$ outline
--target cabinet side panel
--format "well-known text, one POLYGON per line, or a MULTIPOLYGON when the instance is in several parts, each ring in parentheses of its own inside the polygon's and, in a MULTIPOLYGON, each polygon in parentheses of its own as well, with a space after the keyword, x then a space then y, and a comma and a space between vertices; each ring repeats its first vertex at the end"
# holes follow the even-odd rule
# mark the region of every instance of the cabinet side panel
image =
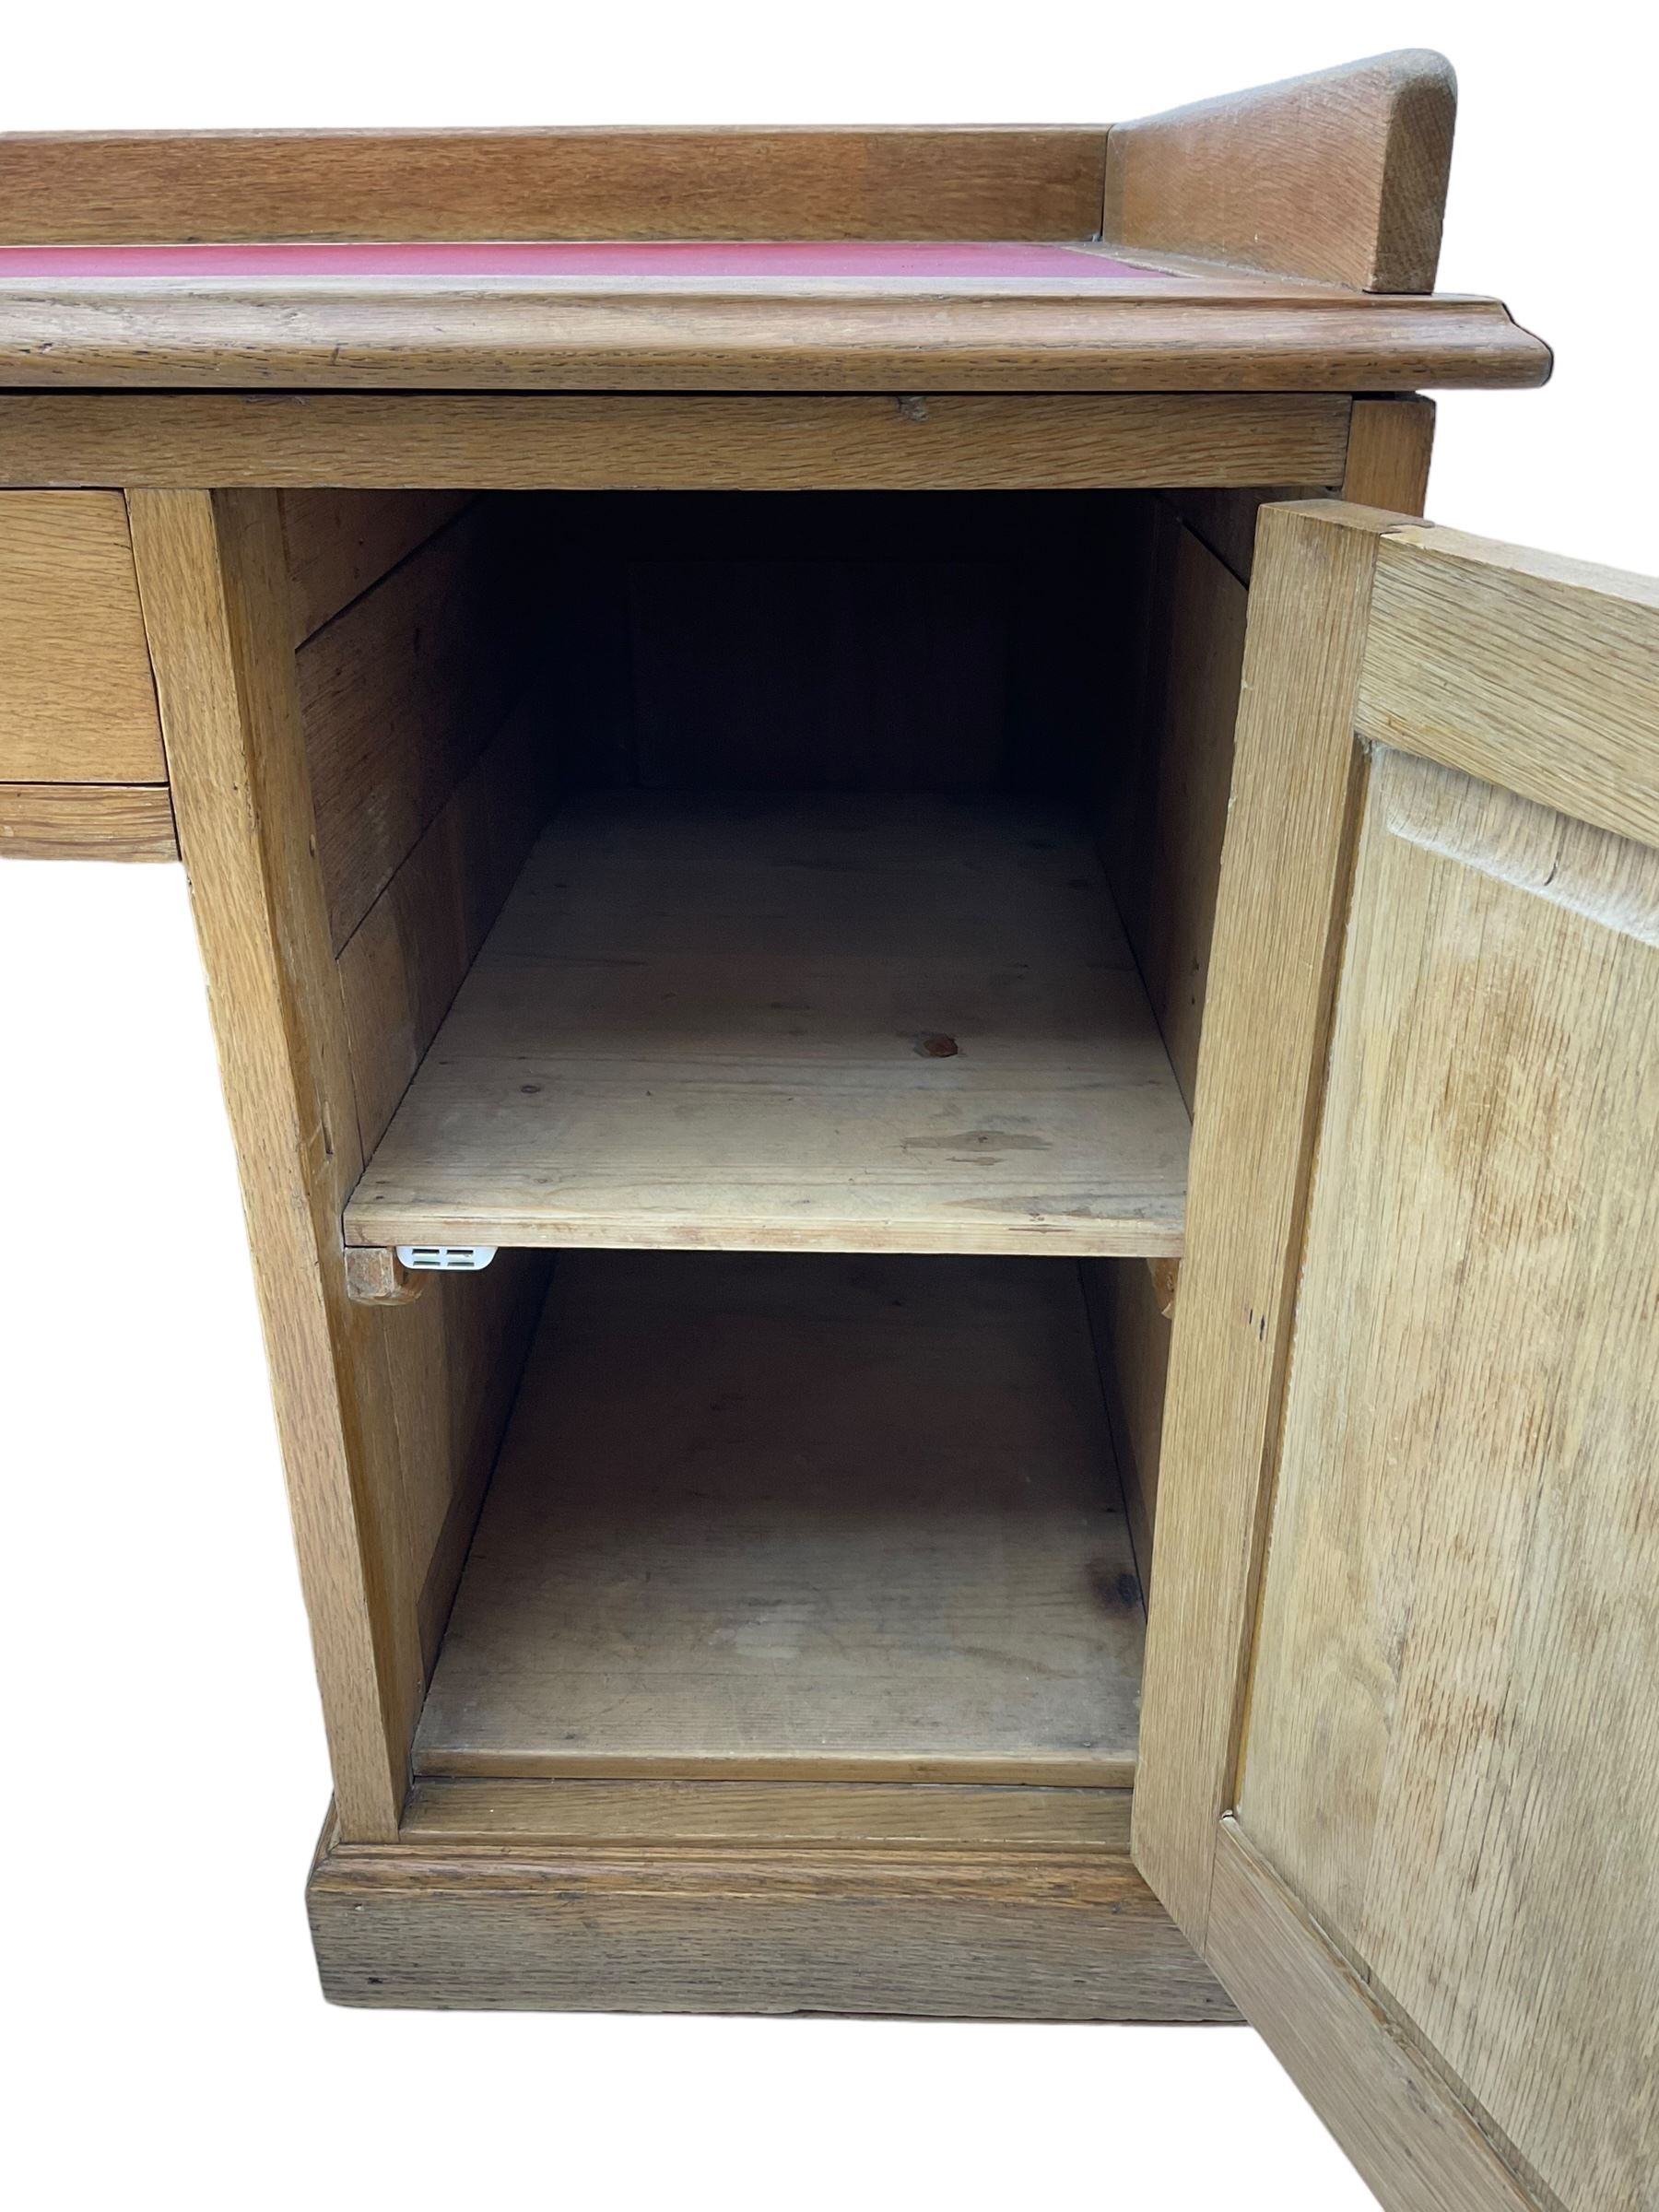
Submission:
MULTIPOLYGON (((1100 847, 1125 927, 1189 1111, 1194 1098, 1229 792, 1248 593, 1228 566, 1162 500, 1142 501, 1125 595, 1138 639, 1125 639, 1123 665, 1136 669, 1123 721, 1127 741, 1106 760, 1100 784, 1100 847)), ((1159 1310, 1145 1269, 1091 1262, 1085 1266, 1106 1395, 1112 1416, 1143 1575, 1149 1578, 1170 1323, 1159 1310)))
POLYGON ((339 984, 330 952, 310 786, 295 699, 286 567, 274 494, 172 491, 131 494, 133 537, 176 808, 239 1166, 343 1832, 365 1839, 394 1834, 421 1682, 395 1433, 378 1316, 347 1300, 341 1255, 340 1209, 361 1163, 339 984))
POLYGON ((1100 788, 1100 843, 1112 887, 1189 1109, 1194 1096, 1222 841, 1227 820, 1247 599, 1245 587, 1220 559, 1160 500, 1142 507, 1131 592, 1138 597, 1138 693, 1125 720, 1129 741, 1106 760, 1100 788))
POLYGON ((1162 1420, 1171 1339, 1171 1322, 1159 1306, 1149 1265, 1138 1260, 1086 1260, 1079 1265, 1114 1452, 1117 1456, 1142 1589, 1150 1596, 1162 1420))
MULTIPOLYGON (((514 512, 506 503, 482 501, 453 525, 422 535, 415 550, 300 646, 297 658, 309 753, 319 767, 319 841, 333 889, 336 931, 350 923, 337 959, 362 1156, 371 1155, 517 876, 546 813, 551 739, 541 698, 528 688, 524 628, 516 612, 514 512), (371 903, 353 923, 363 896, 379 881, 371 903)), ((413 1303, 378 1310, 402 1468, 401 1503, 423 1671, 432 1663, 548 1275, 544 1257, 505 1251, 477 1278, 431 1278, 413 1303)), ((433 495, 408 494, 409 512, 387 512, 388 494, 365 514, 345 495, 309 494, 284 508, 296 594, 315 612, 324 587, 336 592, 434 520, 433 495)))
POLYGON ((279 500, 290 578, 294 641, 300 644, 395 567, 465 506, 472 495, 465 490, 429 491, 310 488, 283 491, 279 500))
POLYGON ((299 697, 316 808, 318 841, 334 948, 342 949, 507 716, 524 688, 526 658, 523 565, 513 534, 512 502, 481 500, 446 526, 301 645, 297 655, 299 697))

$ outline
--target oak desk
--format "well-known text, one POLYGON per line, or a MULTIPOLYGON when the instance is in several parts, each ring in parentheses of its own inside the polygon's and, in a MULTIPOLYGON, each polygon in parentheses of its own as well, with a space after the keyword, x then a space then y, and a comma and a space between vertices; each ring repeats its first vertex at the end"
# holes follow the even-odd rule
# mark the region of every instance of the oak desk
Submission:
POLYGON ((1538 384, 1549 357, 1496 302, 1433 291, 1454 100, 1443 62, 1405 53, 1112 129, 571 132, 0 138, 0 843, 15 854, 183 860, 191 879, 257 1276, 336 1789, 309 1895, 325 1991, 344 2003, 1256 2021, 1391 2207, 1651 2205, 1656 1903, 1654 1213, 1659 687, 1654 587, 1421 527, 1434 389, 1538 384))

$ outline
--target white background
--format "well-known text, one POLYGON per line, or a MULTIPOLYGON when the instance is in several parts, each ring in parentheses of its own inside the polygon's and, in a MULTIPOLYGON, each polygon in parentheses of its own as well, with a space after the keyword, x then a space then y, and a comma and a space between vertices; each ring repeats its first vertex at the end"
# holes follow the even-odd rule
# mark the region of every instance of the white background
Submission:
MULTIPOLYGON (((764 2206, 1087 2205, 1340 2212, 1371 2202, 1252 2033, 1194 2030, 355 2014, 326 2009, 316 1994, 300 1889, 328 1790, 246 1255, 181 870, 0 865, 0 1437, 8 1554, 4 1620, 12 2120, 0 2176, 29 2208, 160 2202, 183 2209, 344 2201, 764 2206)), ((1444 398, 1430 505, 1436 519, 1630 567, 1658 569, 1651 250, 1653 35, 1630 9, 1582 6, 1541 38, 1512 5, 1171 6, 1142 13, 1104 5, 667 6, 188 6, 163 0, 114 13, 34 7, 8 21, 0 129, 570 122, 1037 122, 1110 119, 1406 43, 1439 46, 1459 68, 1463 98, 1441 285, 1497 293, 1559 349, 1558 377, 1545 393, 1444 398)))

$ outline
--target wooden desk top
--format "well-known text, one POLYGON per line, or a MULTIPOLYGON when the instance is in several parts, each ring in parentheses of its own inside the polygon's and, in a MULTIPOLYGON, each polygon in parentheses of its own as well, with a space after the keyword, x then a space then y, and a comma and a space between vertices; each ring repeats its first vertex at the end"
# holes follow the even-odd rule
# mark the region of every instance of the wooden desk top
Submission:
POLYGON ((1346 392, 1532 385, 1548 376, 1550 354, 1494 300, 1453 295, 1393 295, 1211 265, 1093 241, 262 241, 0 247, 0 383, 15 387, 229 387, 245 389, 1346 392))
POLYGON ((1494 300, 1433 291, 1456 96, 1441 57, 1405 52, 1127 124, 1030 128, 571 129, 0 135, 0 387, 363 392, 1341 393, 1535 384, 1548 376, 1549 353, 1494 300))

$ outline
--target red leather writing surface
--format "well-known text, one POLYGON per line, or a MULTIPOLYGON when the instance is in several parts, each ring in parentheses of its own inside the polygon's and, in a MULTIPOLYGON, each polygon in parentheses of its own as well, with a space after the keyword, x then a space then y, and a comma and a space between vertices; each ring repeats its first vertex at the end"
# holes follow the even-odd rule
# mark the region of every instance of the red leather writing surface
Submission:
POLYGON ((1048 243, 813 241, 470 242, 233 243, 0 247, 0 280, 113 278, 218 279, 426 277, 688 278, 886 277, 915 282, 936 278, 1056 278, 1104 282, 1161 275, 1078 247, 1048 243))

